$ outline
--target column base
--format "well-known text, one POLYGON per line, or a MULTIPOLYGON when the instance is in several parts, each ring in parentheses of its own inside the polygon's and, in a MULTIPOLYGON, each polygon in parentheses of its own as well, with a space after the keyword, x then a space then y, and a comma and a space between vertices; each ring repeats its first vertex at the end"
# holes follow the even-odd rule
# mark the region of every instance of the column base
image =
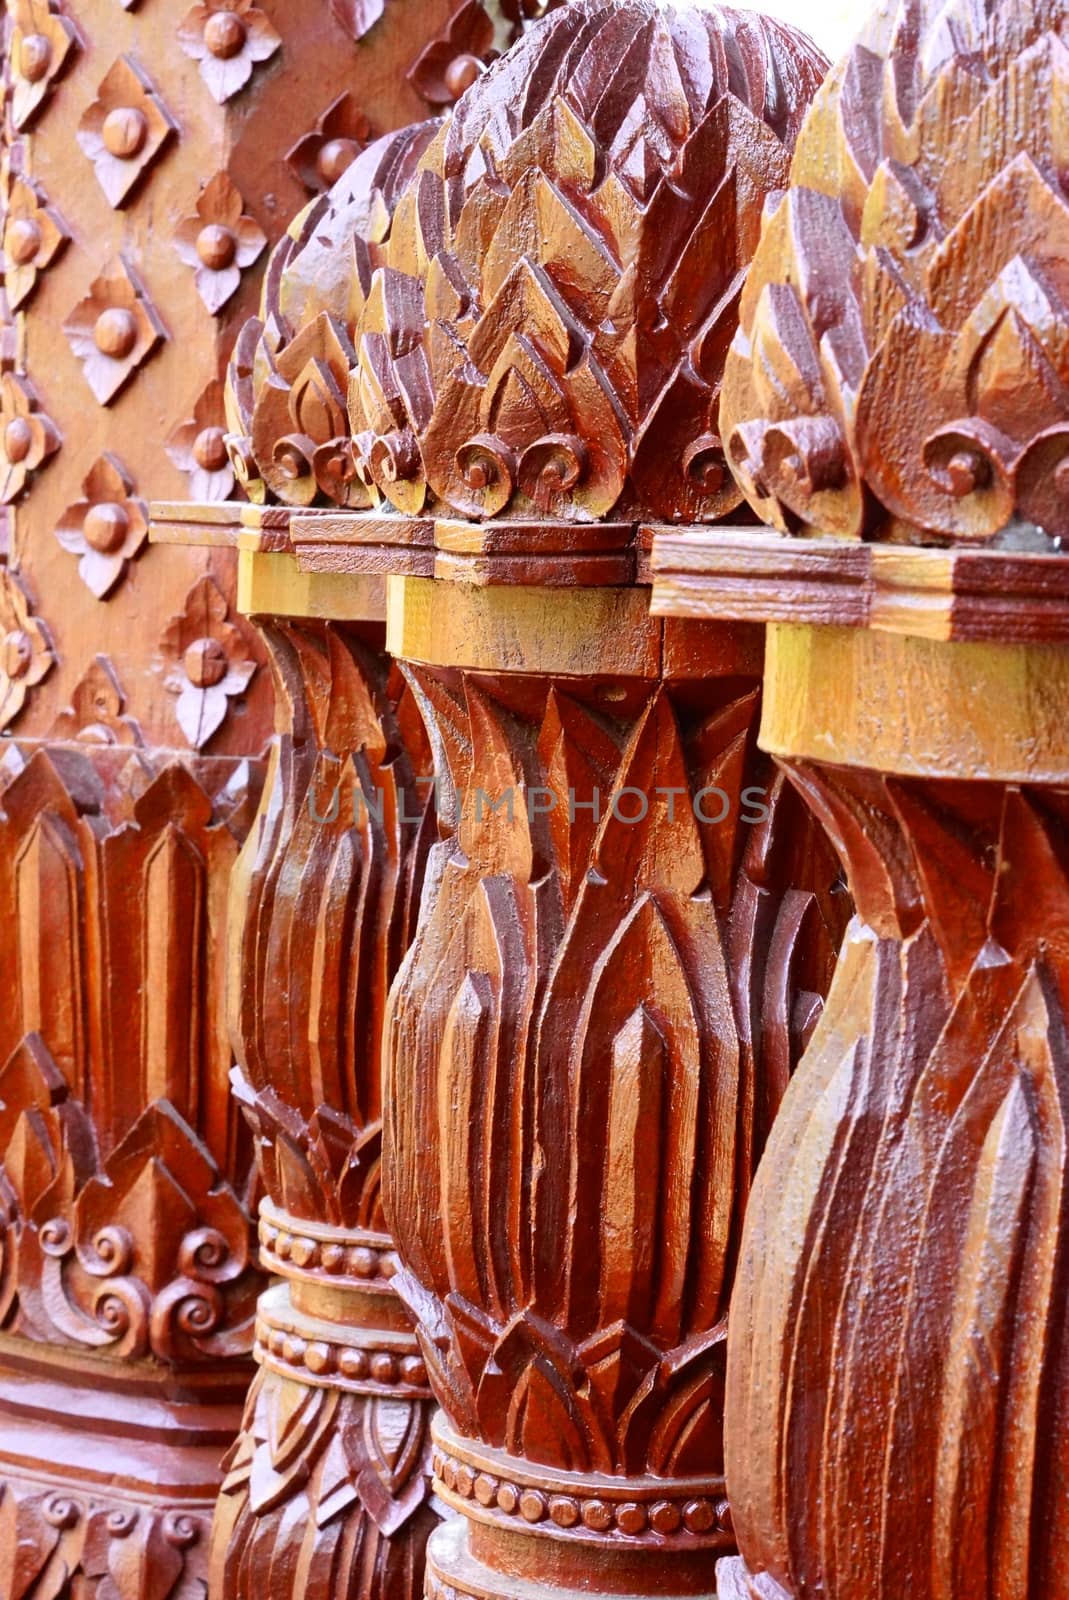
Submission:
POLYGON ((462 1514, 434 1532, 427 1553, 426 1600, 562 1600, 566 1596, 594 1592, 605 1596, 695 1597, 713 1594, 716 1559, 736 1549, 721 1479, 676 1480, 569 1472, 540 1466, 457 1435, 440 1412, 434 1417, 434 1489, 445 1505, 462 1514))
POLYGON ((0 1339, 0 1588, 6 1571, 14 1593, 29 1600, 71 1592, 86 1598, 136 1594, 181 1600, 206 1592, 211 1521, 221 1478, 221 1459, 240 1425, 242 1400, 251 1367, 245 1362, 229 1362, 225 1371, 177 1372, 152 1362, 121 1361, 5 1337, 0 1339))
POLYGON ((714 1563, 707 1559, 702 1565, 703 1587, 672 1588, 672 1570, 665 1562, 633 1557, 624 1562, 608 1558, 607 1553, 589 1552, 581 1565, 549 1549, 539 1549, 541 1575, 533 1576, 521 1551, 514 1551, 524 1573, 510 1576, 503 1568, 509 1554, 508 1542, 498 1543, 493 1566, 472 1551, 471 1525, 458 1516, 440 1524, 431 1535, 426 1552, 425 1600, 567 1600, 596 1593, 600 1600, 634 1600, 637 1595, 657 1596, 657 1600, 718 1600, 714 1584, 714 1563))
POLYGON ((266 1210, 260 1234, 265 1267, 288 1275, 259 1298, 254 1355, 259 1366, 247 1403, 241 1432, 228 1458, 212 1536, 211 1595, 218 1600, 413 1600, 421 1594, 425 1542, 438 1519, 430 1504, 430 1420, 433 1404, 418 1343, 386 1272, 394 1260, 389 1239, 297 1222, 266 1210), (348 1275, 356 1266, 367 1275, 360 1280, 348 1275))

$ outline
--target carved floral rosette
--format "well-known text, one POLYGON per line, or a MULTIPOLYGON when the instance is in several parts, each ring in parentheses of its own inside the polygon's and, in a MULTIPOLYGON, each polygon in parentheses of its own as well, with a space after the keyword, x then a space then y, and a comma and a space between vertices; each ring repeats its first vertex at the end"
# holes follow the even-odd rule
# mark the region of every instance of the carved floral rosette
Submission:
POLYGON ((436 1519, 429 1505, 429 1392, 422 1357, 391 1281, 397 1263, 382 1219, 380 1046, 386 994, 411 933, 434 812, 426 735, 403 680, 381 652, 381 627, 262 619, 261 628, 272 659, 281 722, 261 811, 233 881, 231 1025, 240 1058, 234 1086, 256 1138, 261 1184, 260 1261, 282 1283, 259 1301, 255 1354, 259 1366, 240 1435, 229 1456, 214 1529, 212 1581, 219 1596, 251 1596, 270 1572, 273 1592, 378 1593, 406 1600, 421 1582, 423 1545, 436 1519))

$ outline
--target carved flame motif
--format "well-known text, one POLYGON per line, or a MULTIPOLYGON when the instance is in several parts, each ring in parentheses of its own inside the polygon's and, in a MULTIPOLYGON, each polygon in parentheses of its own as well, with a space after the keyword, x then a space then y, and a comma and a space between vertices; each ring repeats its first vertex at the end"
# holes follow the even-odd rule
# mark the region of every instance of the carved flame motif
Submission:
MULTIPOLYGON (((259 330, 248 331, 234 357, 230 413, 235 471, 254 493, 304 505, 318 497, 351 506, 376 504, 416 515, 428 506, 480 518, 505 512, 586 520, 632 511, 675 518, 719 517, 742 498, 726 470, 716 427, 721 374, 765 194, 784 183, 803 109, 820 79, 824 62, 799 34, 762 16, 725 10, 680 11, 645 0, 577 0, 536 25, 463 101, 437 137, 426 127, 380 141, 355 160, 328 199, 299 219, 269 268, 259 330), (297 423, 294 392, 309 385, 315 429, 297 423), (348 422, 338 429, 338 396, 348 403, 348 422)), ((438 58, 436 44, 420 68, 435 103, 452 99, 466 85, 444 79, 472 54, 438 58)), ((470 12, 481 49, 476 4, 457 11, 456 28, 470 12)))
POLYGON ((366 1326, 398 1328, 403 1316, 388 1283, 396 1266, 381 1207, 381 1043, 388 990, 412 935, 434 814, 427 735, 404 680, 385 658, 341 625, 290 624, 261 624, 274 664, 282 726, 261 811, 234 877, 233 964, 242 981, 230 991, 230 1023, 243 1071, 235 1074, 235 1090, 256 1136, 260 1177, 269 1198, 261 1218, 262 1260, 287 1278, 276 1298, 283 1324, 258 1329, 255 1355, 262 1366, 249 1396, 242 1432, 229 1458, 213 1536, 213 1592, 236 1600, 247 1592, 248 1572, 270 1560, 273 1592, 347 1594, 370 1585, 393 1600, 417 1600, 426 1538, 437 1519, 429 1500, 429 1392, 414 1339, 398 1357, 364 1348, 366 1326), (342 1321, 353 1344, 339 1348, 342 1321), (314 1320, 318 1303, 333 1326, 314 1320))
POLYGON ((800 137, 788 190, 764 225, 762 241, 743 299, 740 330, 728 359, 722 407, 732 464, 749 500, 763 519, 791 532, 803 525, 846 537, 886 529, 894 518, 927 537, 990 541, 1019 515, 1058 540, 1069 531, 1069 210, 1064 187, 1069 141, 1061 111, 1068 67, 1069 11, 1057 0, 1033 4, 908 1, 881 11, 820 92, 800 137))
POLYGON ((752 1199, 747 1242, 733 1304, 727 1467, 738 1537, 762 1600, 775 1600, 784 1584, 795 1599, 968 1600, 979 1594, 1067 1596, 1067 1433, 1055 1418, 1066 1383, 1066 1174, 1069 1148, 1069 799, 1065 792, 885 779, 873 773, 802 768, 793 776, 837 844, 859 905, 822 1025, 782 1107, 752 1199))
POLYGON ((234 1114, 225 1092, 227 1057, 212 1023, 212 1003, 221 1003, 220 930, 227 875, 237 855, 242 805, 240 792, 213 801, 184 767, 165 767, 137 799, 105 790, 104 768, 69 749, 61 762, 38 751, 3 791, 0 914, 18 935, 0 981, 0 1257, 0 1324, 29 1340, 167 1360, 208 1360, 249 1350, 257 1287, 249 1215, 216 1163, 233 1157, 234 1114), (119 961, 127 982, 108 981, 119 961))
POLYGON ((359 364, 350 389, 351 431, 362 445, 363 470, 383 500, 411 513, 430 499, 477 519, 509 511, 589 521, 635 504, 650 515, 696 519, 723 515, 740 501, 718 451, 717 412, 724 353, 735 326, 738 297, 757 239, 761 196, 785 184, 791 147, 824 63, 800 36, 763 16, 715 8, 683 11, 638 0, 609 3, 567 5, 536 27, 467 95, 426 154, 395 215, 382 268, 361 278, 356 337, 359 364))
POLYGON ((273 254, 266 274, 260 318, 244 325, 228 374, 227 412, 231 433, 229 448, 234 471, 250 498, 263 500, 269 493, 287 505, 307 505, 319 497, 350 508, 370 505, 372 496, 356 472, 346 403, 350 371, 356 360, 350 337, 353 264, 366 283, 381 258, 393 208, 434 130, 430 123, 384 137, 353 158, 330 193, 313 202, 296 220, 273 254))
POLYGON ((242 1592, 242 1574, 256 1549, 272 1548, 275 1569, 300 1572, 303 1591, 342 1596, 360 1587, 401 1600, 415 1600, 413 1548, 420 1550, 437 1519, 427 1504, 429 1486, 425 1471, 430 1416, 426 1402, 370 1398, 336 1389, 299 1387, 268 1368, 259 1370, 250 1393, 245 1428, 229 1456, 213 1534, 213 1544, 227 1553, 219 1569, 226 1594, 242 1592), (394 1537, 408 1523, 408 1539, 394 1537))
MULTIPOLYGON (((392 994, 387 1065, 387 1207, 406 1269, 395 1281, 416 1316, 435 1392, 455 1427, 484 1443, 563 1470, 680 1476, 720 1471, 726 1313, 745 1195, 775 1104, 808 1033, 834 952, 834 913, 826 896, 786 888, 812 836, 795 799, 777 782, 764 821, 741 825, 741 790, 769 773, 750 747, 757 693, 731 698, 695 721, 667 688, 623 690, 631 705, 608 720, 592 688, 585 704, 573 684, 464 675, 463 683, 412 667, 455 786, 456 836, 440 847, 416 940, 392 994)), ((818 843, 808 865, 825 889, 835 877, 829 851, 818 843)))
POLYGON ((270 1198, 287 1214, 381 1232, 380 1172, 381 1136, 380 1040, 388 988, 412 934, 433 808, 429 782, 430 756, 420 720, 399 673, 340 629, 276 625, 264 630, 291 731, 280 737, 257 829, 249 837, 234 885, 245 906, 240 942, 241 987, 231 995, 231 1030, 242 1042, 243 1077, 236 1088, 258 1136, 262 1178, 270 1198))

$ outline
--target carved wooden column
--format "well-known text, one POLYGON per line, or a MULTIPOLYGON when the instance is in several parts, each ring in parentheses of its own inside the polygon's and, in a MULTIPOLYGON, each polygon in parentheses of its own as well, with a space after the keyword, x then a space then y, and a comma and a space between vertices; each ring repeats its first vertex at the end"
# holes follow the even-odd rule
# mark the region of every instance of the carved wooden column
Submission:
POLYGON ((725 1318, 747 1188, 784 1084, 819 1012, 836 936, 835 872, 781 784, 773 789, 749 739, 757 706, 759 640, 748 629, 684 631, 650 622, 642 589, 457 588, 445 580, 393 579, 390 637, 430 715, 447 780, 451 832, 440 850, 416 941, 393 993, 387 1098, 386 1197, 405 1268, 397 1285, 419 1321, 420 1340, 441 1412, 435 1422, 435 1491, 459 1517, 436 1530, 428 1549, 427 1595, 598 1592, 644 1594, 711 1591, 713 1557, 734 1547, 721 1467, 725 1318))
POLYGON ((353 332, 351 303, 381 260, 393 209, 437 129, 429 122, 367 144, 331 189, 296 218, 267 269, 261 314, 243 328, 228 375, 229 460, 252 505, 158 503, 153 509, 154 542, 239 552, 238 607, 255 620, 274 672, 278 729, 263 801, 231 886, 229 1024, 235 1054, 234 1091, 253 1130, 264 1198, 260 1208, 260 1262, 278 1281, 259 1300, 254 1354, 259 1365, 239 1437, 228 1457, 213 1533, 211 1593, 222 1597, 368 1595, 404 1600, 422 1587, 424 1544, 436 1517, 430 1506, 430 1397, 423 1358, 391 1280, 397 1264, 381 1203, 381 1046, 387 991, 413 931, 434 814, 429 742, 410 690, 384 653, 384 578, 299 569, 295 554, 305 542, 328 538, 340 511, 371 503, 357 472, 346 407, 353 332))
POLYGON ((425 1539, 436 1519, 428 1504, 429 1393, 423 1359, 391 1281, 398 1263, 381 1215, 381 1043, 388 986, 411 937, 434 813, 430 755, 423 726, 405 682, 383 654, 384 582, 377 578, 305 579, 286 554, 242 552, 241 602, 259 621, 275 669, 279 730, 261 812, 233 881, 230 1016, 238 1059, 233 1083, 256 1137, 264 1196, 260 1209, 260 1262, 280 1281, 259 1299, 255 1353, 260 1369, 249 1396, 243 1431, 228 1460, 214 1531, 213 1592, 220 1596, 365 1594, 403 1600, 420 1589, 425 1539))
POLYGON ((795 539, 755 533, 662 539, 653 557, 662 612, 770 619, 762 745, 776 754, 837 847, 857 905, 825 1014, 786 1097, 755 1185, 732 1312, 728 1365, 727 1478, 743 1560, 720 1567, 721 1595, 830 1600, 1014 1600, 1068 1594, 1069 1360, 1065 1328, 1069 1074, 1069 568, 1060 547, 1069 527, 1064 465, 1069 444, 1064 100, 1060 65, 1069 18, 1066 6, 968 8, 909 6, 875 21, 823 90, 801 135, 787 195, 766 222, 728 365, 721 413, 730 450, 754 507, 795 539))
POLYGON ((311 574, 388 573, 388 649, 402 661, 434 742, 443 838, 433 853, 416 938, 392 988, 383 1146, 383 1192, 402 1267, 394 1282, 411 1311, 437 1401, 435 1492, 456 1515, 433 1532, 428 1550, 427 1594, 698 1593, 712 1590, 714 1556, 733 1547, 721 1470, 725 1320, 749 1179, 781 1091, 820 1007, 842 905, 830 852, 753 748, 762 638, 751 628, 664 627, 650 619, 642 576, 652 520, 716 518, 739 504, 715 436, 722 363, 766 191, 785 180, 789 147, 822 63, 797 35, 748 13, 577 0, 533 30, 473 88, 418 159, 366 271, 359 247, 350 403, 356 503, 290 527, 299 570, 311 574))
POLYGON ((256 632, 235 614, 233 552, 148 548, 148 500, 183 496, 224 508, 237 491, 225 447, 222 375, 236 334, 257 304, 269 248, 301 205, 340 176, 375 137, 451 99, 522 24, 522 15, 434 0, 12 0, 3 10, 3 291, 0 297, 0 994, 0 1593, 26 1597, 202 1594, 220 1460, 240 1424, 259 1287, 249 1206, 256 1202, 249 1133, 227 1083, 231 1057, 223 1005, 227 886, 263 782, 259 757, 272 725, 270 674, 256 632))
MULTIPOLYGON (((411 937, 434 816, 430 750, 418 710, 401 675, 384 654, 384 579, 300 573, 293 557, 291 512, 285 507, 160 506, 153 508, 155 541, 239 547, 238 605, 256 623, 274 671, 277 730, 260 807, 230 885, 228 1019, 234 1053, 232 1091, 253 1133, 260 1184, 260 1265, 278 1281, 259 1296, 253 1352, 259 1369, 248 1396, 242 1429, 227 1457, 213 1533, 210 1585, 213 1596, 380 1595, 402 1600, 420 1589, 425 1538, 436 1519, 429 1505, 429 1388, 415 1336, 391 1282, 397 1263, 381 1206, 381 1044, 387 989, 411 937)), ((324 519, 314 509, 303 517, 309 527, 324 519)))

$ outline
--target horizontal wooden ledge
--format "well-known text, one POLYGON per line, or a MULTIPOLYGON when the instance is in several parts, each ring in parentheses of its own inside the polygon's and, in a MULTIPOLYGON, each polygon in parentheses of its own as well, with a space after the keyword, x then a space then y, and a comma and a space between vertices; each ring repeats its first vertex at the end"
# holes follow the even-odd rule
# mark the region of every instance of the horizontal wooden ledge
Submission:
POLYGON ((268 551, 238 548, 237 609, 246 615, 304 618, 332 621, 384 622, 386 617, 386 577, 374 575, 303 571, 294 555, 286 551, 268 551))
POLYGON ((1069 556, 961 547, 953 549, 787 537, 763 529, 696 528, 654 530, 651 562, 655 615, 861 628, 942 641, 1069 643, 1069 556))
POLYGON ((152 542, 233 548, 261 553, 286 551, 294 556, 302 573, 417 576, 488 587, 613 588, 648 583, 648 541, 637 522, 542 522, 502 519, 483 522, 334 508, 297 508, 230 502, 206 504, 157 501, 150 509, 150 535, 152 542))
POLYGON ((281 506, 260 506, 244 502, 152 502, 149 508, 149 535, 151 543, 276 551, 290 549, 289 530, 292 513, 289 508, 281 506))

